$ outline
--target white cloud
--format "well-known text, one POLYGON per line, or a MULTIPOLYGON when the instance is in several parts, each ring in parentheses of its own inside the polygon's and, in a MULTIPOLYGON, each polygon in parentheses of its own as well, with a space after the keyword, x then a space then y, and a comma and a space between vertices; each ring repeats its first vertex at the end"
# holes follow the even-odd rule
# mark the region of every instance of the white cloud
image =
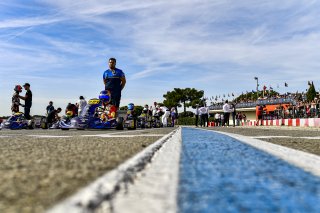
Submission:
MULTIPOLYGON (((52 85, 52 81, 61 78, 70 78, 74 72, 74 82, 70 83, 76 90, 84 90, 77 82, 91 82, 85 90, 93 97, 101 88, 101 75, 106 66, 105 59, 112 56, 118 58, 118 66, 126 72, 128 83, 123 100, 139 99, 143 96, 147 100, 162 99, 162 94, 174 87, 195 87, 213 94, 221 91, 238 92, 238 90, 250 90, 256 88, 252 77, 258 75, 262 83, 275 84, 288 81, 289 85, 294 85, 300 90, 305 88, 305 82, 311 78, 315 81, 320 81, 318 76, 320 51, 320 36, 319 11, 320 5, 318 1, 295 0, 275 1, 261 1, 245 0, 241 1, 221 0, 217 1, 207 0, 188 1, 184 0, 170 1, 118 1, 94 0, 90 1, 49 0, 32 2, 39 8, 44 8, 43 12, 27 16, 20 14, 14 17, 1 17, 0 26, 1 37, 0 48, 0 76, 6 76, 6 80, 0 79, 0 84, 9 86, 32 75, 35 84, 45 84, 52 85)), ((7 7, 24 10, 23 5, 1 3, 0 11, 7 7)), ((66 99, 62 91, 69 88, 60 83, 58 93, 66 99)), ((31 2, 25 10, 32 11, 31 2)), ((71 92, 70 97, 79 95, 75 92, 71 92)), ((11 90, 4 95, 10 96, 11 90)))

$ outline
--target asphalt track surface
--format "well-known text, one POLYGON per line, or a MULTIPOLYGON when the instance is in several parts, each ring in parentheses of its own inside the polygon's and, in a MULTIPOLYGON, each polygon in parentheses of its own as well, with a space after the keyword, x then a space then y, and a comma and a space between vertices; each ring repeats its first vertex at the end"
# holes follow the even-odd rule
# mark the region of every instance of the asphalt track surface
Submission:
MULTIPOLYGON (((63 131, 59 130, 47 131, 42 130, 0 131, 0 212, 42 212, 63 200, 107 172, 115 168, 127 159, 154 143, 155 141, 174 130, 173 128, 154 129, 131 131, 63 131)), ((198 140, 209 132, 198 129, 190 134, 183 133, 184 138, 180 162, 180 186, 177 186, 178 195, 177 200, 179 212, 317 212, 313 209, 319 207, 320 188, 319 190, 319 177, 291 166, 266 153, 257 151, 229 137, 221 136, 212 140, 212 134, 217 134, 210 131, 209 138, 204 137, 208 144, 198 140), (272 186, 270 181, 262 181, 259 172, 265 174, 272 173, 271 176, 282 180, 287 184, 277 188, 276 192, 283 191, 282 195, 278 193, 265 195, 264 190, 269 190, 268 184, 272 186), (302 194, 301 199, 295 198, 291 199, 291 203, 301 203, 301 206, 293 206, 284 197, 295 193, 302 194), (217 193, 200 193, 201 189, 205 189, 216 184, 217 193), (236 160, 241 157, 236 157, 240 153, 244 156, 256 156, 253 160, 248 159, 245 163, 236 160), (208 199, 209 203, 197 203, 196 195, 197 191, 200 198, 204 194, 203 200, 208 199), (250 181, 241 183, 235 179, 242 175, 250 181), (256 196, 271 202, 259 201, 255 202, 256 196), (212 166, 213 159, 222 164, 212 166), (191 149, 186 147, 188 143, 188 139, 191 139, 191 149), (260 164, 256 161, 266 160, 267 164, 260 164), (253 182, 256 187, 247 187, 253 182), (252 164, 258 171, 251 170, 252 164), (208 204, 216 204, 208 209, 208 204), (219 140, 225 144, 216 144, 219 140), (270 163, 270 167, 263 168, 270 163), (278 174, 272 172, 277 169, 278 174), (286 206, 286 208, 279 208, 279 206, 286 206), (247 167, 250 171, 244 172, 247 167), (225 153, 219 155, 215 153, 225 153), (260 208, 255 204, 260 204, 260 208), (190 177, 189 181, 186 177, 190 177)), ((319 156, 320 133, 318 129, 308 129, 280 127, 276 128, 268 127, 241 128, 237 127, 217 127, 205 129, 233 133, 243 135, 283 146, 310 153, 315 156, 319 156)), ((147 188, 137 180, 133 185, 139 186, 139 195, 146 194, 147 188), (140 192, 143 187, 144 192, 140 192)), ((158 166, 165 165, 170 166, 170 162, 162 163, 167 159, 162 157, 158 166)), ((132 208, 112 212, 134 212, 132 208)), ((167 156, 167 152, 161 150, 159 155, 167 156)), ((138 204, 143 200, 139 197, 131 200, 139 200, 138 204)), ((144 208, 148 211, 134 211, 137 212, 150 212, 148 208, 144 208)), ((121 201, 114 201, 123 205, 127 205, 121 201)), ((165 199, 156 194, 157 199, 165 199)), ((147 179, 147 183, 153 182, 147 179)))
POLYGON ((0 212, 43 212, 56 203, 75 193, 78 189, 87 185, 100 176, 116 167, 127 159, 133 156, 160 138, 172 131, 175 128, 163 128, 159 129, 151 129, 131 131, 118 131, 114 130, 94 131, 82 131, 72 130, 68 131, 56 130, 0 130, 0 212))

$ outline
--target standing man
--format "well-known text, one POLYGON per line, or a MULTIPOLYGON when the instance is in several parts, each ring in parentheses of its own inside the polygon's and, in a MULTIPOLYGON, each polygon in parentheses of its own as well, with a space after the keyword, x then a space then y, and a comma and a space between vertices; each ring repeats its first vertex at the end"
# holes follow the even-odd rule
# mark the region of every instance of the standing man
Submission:
POLYGON ((46 107, 46 111, 47 113, 46 112, 47 115, 54 110, 53 102, 51 101, 50 101, 48 106, 46 107))
POLYGON ((30 112, 30 111, 32 104, 32 93, 30 89, 30 85, 29 83, 25 83, 23 86, 26 91, 26 92, 25 96, 19 96, 19 98, 25 101, 25 105, 24 112, 25 118, 29 120, 31 119, 30 112))
POLYGON ((199 106, 200 105, 196 104, 195 118, 195 126, 198 127, 199 111, 199 106))
POLYGON ((103 81, 105 85, 105 90, 109 90, 111 94, 111 104, 116 106, 118 110, 120 104, 121 96, 121 92, 124 87, 125 87, 126 81, 125 75, 122 70, 119 69, 115 67, 116 65, 116 59, 114 58, 110 58, 108 63, 109 67, 109 69, 104 72, 103 77, 103 81))
POLYGON ((87 104, 87 102, 83 96, 80 96, 78 102, 77 100, 78 110, 78 115, 81 116, 82 112, 85 108, 87 104))
POLYGON ((233 127, 235 127, 236 123, 236 114, 237 116, 236 111, 236 104, 234 103, 231 104, 232 108, 232 113, 233 127))
POLYGON ((224 119, 223 126, 227 126, 225 125, 229 126, 230 111, 231 112, 234 110, 230 109, 230 104, 229 106, 228 100, 226 100, 224 105, 223 106, 224 119))

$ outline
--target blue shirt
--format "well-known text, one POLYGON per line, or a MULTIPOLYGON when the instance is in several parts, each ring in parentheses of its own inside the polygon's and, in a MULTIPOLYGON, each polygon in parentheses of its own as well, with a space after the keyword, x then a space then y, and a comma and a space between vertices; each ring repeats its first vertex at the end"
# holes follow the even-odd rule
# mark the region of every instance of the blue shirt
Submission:
POLYGON ((112 93, 121 94, 121 78, 125 78, 123 71, 117 68, 113 71, 109 69, 105 71, 103 75, 103 79, 106 79, 105 89, 108 90, 110 90, 112 93))

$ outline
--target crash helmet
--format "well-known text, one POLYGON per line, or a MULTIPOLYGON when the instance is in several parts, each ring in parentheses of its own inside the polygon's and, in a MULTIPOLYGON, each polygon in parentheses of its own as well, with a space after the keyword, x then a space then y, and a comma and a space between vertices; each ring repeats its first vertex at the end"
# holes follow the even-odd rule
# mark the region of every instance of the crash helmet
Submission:
POLYGON ((22 92, 22 86, 20 85, 16 85, 14 89, 14 91, 18 92, 22 92))
POLYGON ((104 90, 100 92, 99 97, 100 100, 105 103, 105 102, 109 102, 110 100, 110 93, 109 95, 108 91, 104 90))
POLYGON ((68 117, 72 117, 73 115, 73 111, 70 111, 70 110, 66 112, 66 116, 68 117))
POLYGON ((143 113, 147 113, 148 112, 148 108, 146 107, 143 108, 143 113))
POLYGON ((133 103, 129 103, 127 107, 128 107, 128 110, 133 110, 134 108, 134 104, 133 103))

